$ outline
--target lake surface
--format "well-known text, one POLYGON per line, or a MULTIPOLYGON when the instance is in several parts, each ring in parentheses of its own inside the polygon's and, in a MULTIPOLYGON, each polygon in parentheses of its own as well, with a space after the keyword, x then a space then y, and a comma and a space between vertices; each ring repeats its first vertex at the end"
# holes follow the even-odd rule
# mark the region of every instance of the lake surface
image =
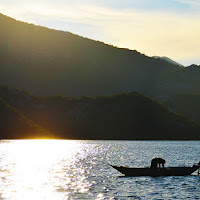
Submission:
POLYGON ((65 140, 12 140, 8 141, 2 140, 0 143, 0 199, 11 200, 44 200, 87 199, 200 199, 200 178, 195 172, 192 176, 176 177, 160 177, 156 178, 150 177, 124 177, 118 172, 109 166, 108 163, 116 165, 123 165, 135 167, 141 167, 150 166, 151 159, 155 157, 163 157, 166 161, 166 166, 190 166, 200 161, 200 141, 87 141, 65 140))

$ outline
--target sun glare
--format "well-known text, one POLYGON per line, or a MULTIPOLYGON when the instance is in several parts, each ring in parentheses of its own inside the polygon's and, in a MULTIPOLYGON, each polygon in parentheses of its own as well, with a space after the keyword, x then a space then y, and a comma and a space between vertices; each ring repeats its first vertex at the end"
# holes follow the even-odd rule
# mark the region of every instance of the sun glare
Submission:
POLYGON ((13 194, 13 198, 12 196, 11 199, 35 199, 45 199, 48 195, 48 199, 61 199, 61 195, 63 195, 63 193, 56 192, 54 186, 55 186, 56 174, 62 169, 57 169, 64 166, 59 164, 65 161, 65 165, 73 163, 76 154, 79 150, 79 145, 74 141, 69 141, 55 140, 19 140, 10 142, 10 145, 7 145, 7 153, 5 165, 1 167, 7 170, 8 176, 6 177, 4 190, 10 190, 6 193, 13 194))

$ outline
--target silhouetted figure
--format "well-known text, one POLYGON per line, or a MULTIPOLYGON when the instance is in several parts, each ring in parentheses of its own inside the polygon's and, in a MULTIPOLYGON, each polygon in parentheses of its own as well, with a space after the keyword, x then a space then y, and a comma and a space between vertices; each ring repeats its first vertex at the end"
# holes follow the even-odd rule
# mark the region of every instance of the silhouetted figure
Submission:
POLYGON ((152 158, 151 164, 151 168, 154 169, 161 168, 161 164, 164 169, 164 165, 166 161, 164 159, 160 158, 154 158, 153 160, 152 158))

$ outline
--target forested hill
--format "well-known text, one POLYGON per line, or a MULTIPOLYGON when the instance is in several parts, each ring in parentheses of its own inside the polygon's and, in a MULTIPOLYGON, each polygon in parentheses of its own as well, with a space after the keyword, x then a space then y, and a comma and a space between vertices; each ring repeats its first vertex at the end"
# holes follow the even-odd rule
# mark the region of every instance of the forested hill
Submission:
POLYGON ((199 123, 200 123, 200 109, 199 105, 200 101, 200 93, 184 93, 186 94, 181 94, 173 96, 168 100, 163 102, 166 103, 164 104, 172 110, 176 112, 180 113, 185 116, 189 119, 194 120, 199 123))
POLYGON ((33 96, 26 92, 18 89, 1 86, 0 89, 0 95, 2 99, 18 110, 28 118, 32 120, 36 123, 52 132, 57 138, 76 139, 147 139, 174 140, 176 139, 183 140, 187 139, 200 140, 200 127, 198 124, 188 120, 179 114, 168 111, 163 105, 152 99, 144 96, 136 92, 125 93, 109 96, 87 97, 76 98, 60 96, 44 97, 33 96))
POLYGON ((20 139, 29 138, 40 137, 38 138, 45 137, 51 137, 53 136, 50 132, 34 123, 34 122, 28 119, 14 108, 9 105, 0 98, 0 139, 20 139))
POLYGON ((88 96, 103 95, 110 95, 114 93, 120 93, 126 91, 138 91, 152 96, 156 93, 157 87, 169 71, 180 69, 180 66, 160 59, 154 59, 132 50, 117 48, 103 43, 78 36, 68 32, 58 31, 35 25, 21 22, 0 14, 0 25, 1 29, 0 34, 0 83, 8 84, 17 87, 29 90, 32 94, 47 95, 55 95, 59 94, 77 96, 90 95, 88 96))

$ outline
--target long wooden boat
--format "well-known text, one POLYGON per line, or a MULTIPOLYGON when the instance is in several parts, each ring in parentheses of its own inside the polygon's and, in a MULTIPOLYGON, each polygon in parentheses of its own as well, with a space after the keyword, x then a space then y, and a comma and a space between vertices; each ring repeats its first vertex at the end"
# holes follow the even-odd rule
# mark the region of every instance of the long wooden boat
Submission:
POLYGON ((200 168, 200 167, 199 163, 198 165, 194 165, 190 167, 173 167, 159 168, 153 169, 149 167, 143 168, 130 168, 123 166, 117 166, 111 165, 112 167, 120 172, 126 176, 150 176, 154 177, 163 176, 181 176, 190 175, 194 172, 200 168))

